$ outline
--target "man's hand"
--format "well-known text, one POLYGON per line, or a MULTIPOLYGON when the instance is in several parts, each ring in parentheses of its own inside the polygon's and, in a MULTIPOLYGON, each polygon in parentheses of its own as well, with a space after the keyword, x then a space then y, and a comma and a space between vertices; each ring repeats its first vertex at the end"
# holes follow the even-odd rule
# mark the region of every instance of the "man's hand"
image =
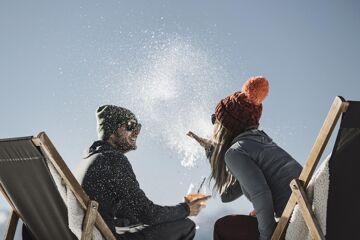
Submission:
POLYGON ((202 147, 206 148, 210 148, 212 144, 211 141, 211 140, 203 138, 202 138, 198 136, 194 133, 190 131, 187 133, 187 137, 188 136, 196 140, 202 147))
POLYGON ((199 213, 201 209, 206 207, 206 205, 205 201, 209 199, 212 196, 206 196, 206 197, 189 202, 186 201, 187 205, 188 204, 190 211, 189 217, 190 216, 197 216, 199 213))

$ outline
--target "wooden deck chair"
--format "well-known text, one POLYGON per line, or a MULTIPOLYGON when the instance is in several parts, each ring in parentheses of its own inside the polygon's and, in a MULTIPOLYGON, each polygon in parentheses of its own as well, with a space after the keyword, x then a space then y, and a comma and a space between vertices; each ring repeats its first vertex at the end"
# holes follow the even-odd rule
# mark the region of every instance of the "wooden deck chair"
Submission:
POLYGON ((285 208, 271 239, 274 240, 284 239, 287 226, 295 205, 298 204, 301 213, 309 230, 312 239, 354 239, 354 237, 359 235, 358 225, 360 213, 360 208, 358 194, 360 190, 359 172, 360 168, 360 102, 350 101, 346 101, 341 97, 336 97, 321 129, 301 174, 298 179, 294 179, 290 185, 293 192, 285 208), (338 134, 329 161, 330 182, 328 195, 326 225, 326 236, 322 233, 321 229, 309 203, 304 189, 306 189, 336 124, 342 114, 342 119, 339 128, 338 134))
POLYGON ((77 200, 86 212, 82 230, 82 235, 81 239, 91 239, 94 224, 105 239, 116 239, 100 215, 97 210, 98 206, 97 202, 91 201, 73 175, 47 136, 43 131, 36 137, 29 137, 6 139, 0 140, 0 189, 6 199, 12 208, 7 228, 5 232, 5 239, 13 239, 15 232, 18 220, 20 218, 36 239, 68 240, 77 239, 68 226, 68 218, 66 205, 57 188, 48 166, 47 161, 51 162, 56 171, 61 177, 61 182, 74 193, 77 200))

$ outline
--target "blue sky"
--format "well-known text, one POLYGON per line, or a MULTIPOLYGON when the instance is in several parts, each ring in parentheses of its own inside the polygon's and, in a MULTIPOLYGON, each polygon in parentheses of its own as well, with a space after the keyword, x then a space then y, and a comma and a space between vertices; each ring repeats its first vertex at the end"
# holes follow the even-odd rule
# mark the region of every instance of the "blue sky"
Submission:
MULTIPOLYGON (((0 104, 2 111, 0 138, 33 135, 41 131, 46 131, 71 169, 75 169, 85 149, 96 139, 95 110, 101 104, 117 104, 132 109, 144 125, 138 141, 138 150, 128 154, 142 188, 155 203, 172 205, 180 201, 191 183, 196 183, 209 173, 208 165, 198 146, 184 135, 189 129, 207 136, 211 131, 210 116, 219 100, 239 89, 249 76, 264 75, 270 80, 270 93, 264 104, 261 126, 276 142, 303 164, 306 159, 334 97, 340 95, 348 99, 358 100, 360 85, 358 74, 360 67, 360 3, 356 1, 147 1, 14 1, 0 2, 0 77, 1 87, 0 104)), ((218 218, 229 213, 248 213, 252 208, 245 198, 230 204, 222 204, 215 196, 196 220, 200 226, 197 239, 210 239, 212 223, 218 218)), ((6 208, 3 201, 0 208, 6 208)))

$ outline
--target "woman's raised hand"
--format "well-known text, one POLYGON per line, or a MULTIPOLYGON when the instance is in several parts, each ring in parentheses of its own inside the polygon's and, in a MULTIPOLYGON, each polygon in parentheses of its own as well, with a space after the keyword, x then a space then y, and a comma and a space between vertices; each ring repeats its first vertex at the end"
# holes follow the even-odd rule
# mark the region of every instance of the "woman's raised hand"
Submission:
POLYGON ((208 139, 202 138, 197 135, 191 131, 190 130, 187 134, 187 136, 188 136, 196 140, 202 147, 206 148, 210 148, 212 144, 210 139, 208 139))

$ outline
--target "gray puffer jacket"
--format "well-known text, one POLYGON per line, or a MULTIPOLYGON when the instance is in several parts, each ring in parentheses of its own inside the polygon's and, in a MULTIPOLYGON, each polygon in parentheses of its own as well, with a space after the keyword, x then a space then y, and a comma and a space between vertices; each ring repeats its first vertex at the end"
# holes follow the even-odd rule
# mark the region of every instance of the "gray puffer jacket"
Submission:
POLYGON ((232 174, 238 181, 222 194, 221 198, 223 202, 229 202, 235 200, 243 194, 251 201, 257 214, 258 226, 261 240, 265 240, 270 239, 276 225, 274 217, 274 212, 277 217, 280 217, 291 194, 291 190, 289 185, 292 179, 299 177, 303 167, 285 151, 276 144, 272 140, 265 132, 257 129, 251 129, 240 134, 233 140, 232 145, 225 154, 225 160, 227 167, 232 174))

